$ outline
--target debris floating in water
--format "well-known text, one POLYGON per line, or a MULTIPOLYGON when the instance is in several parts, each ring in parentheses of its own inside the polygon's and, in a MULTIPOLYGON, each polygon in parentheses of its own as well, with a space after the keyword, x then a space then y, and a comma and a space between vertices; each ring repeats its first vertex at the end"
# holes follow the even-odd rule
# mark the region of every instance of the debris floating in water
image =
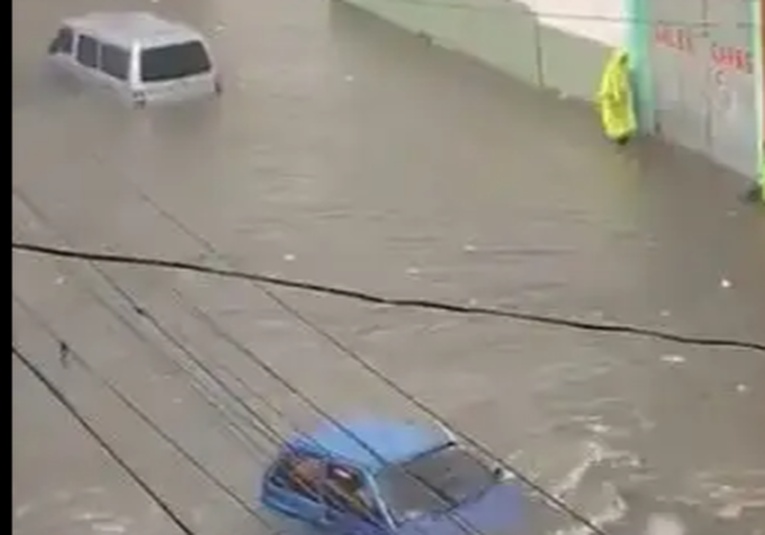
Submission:
POLYGON ((420 269, 416 267, 409 267, 411 268, 407 268, 406 273, 410 275, 416 275, 420 273, 420 269))
POLYGON ((723 288, 730 288, 732 285, 731 281, 727 279, 723 278, 720 283, 720 286, 723 288))
POLYGON ((672 364, 678 364, 686 362, 686 358, 680 355, 673 354, 662 355, 661 360, 664 362, 672 364))
POLYGON ((293 254, 285 254, 283 258, 284 258, 285 261, 290 262, 294 261, 296 258, 297 257, 293 254))
POLYGON ((599 423, 595 423, 587 426, 590 431, 596 434, 602 435, 607 434, 611 431, 610 427, 604 424, 599 423))
POLYGON ((747 385, 743 384, 738 384, 736 387, 737 392, 741 393, 745 393, 748 392, 749 388, 747 385))
POLYGON ((681 520, 673 515, 663 514, 653 514, 649 519, 645 535, 686 535, 686 529, 681 520))

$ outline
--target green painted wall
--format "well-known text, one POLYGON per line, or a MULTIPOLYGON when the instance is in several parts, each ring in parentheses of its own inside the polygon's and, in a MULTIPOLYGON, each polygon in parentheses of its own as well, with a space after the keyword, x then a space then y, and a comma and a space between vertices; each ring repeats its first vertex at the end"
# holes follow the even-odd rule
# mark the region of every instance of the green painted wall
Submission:
MULTIPOLYGON (((415 33, 427 35, 437 44, 469 55, 508 74, 537 86, 555 89, 568 96, 592 101, 610 50, 606 45, 539 24, 536 15, 523 4, 510 0, 500 4, 492 0, 379 0, 342 0, 415 33)), ((654 91, 650 57, 653 35, 649 3, 656 0, 622 0, 625 16, 629 21, 625 45, 631 61, 631 73, 640 130, 647 134, 655 133, 656 117, 654 91)), ((756 77, 759 112, 757 134, 760 140, 759 175, 765 200, 765 160, 762 91, 762 38, 758 30, 754 49, 758 56, 756 77)), ((753 20, 760 21, 761 15, 760 3, 764 0, 752 2, 756 15, 753 20)))
POLYGON ((764 122, 765 112, 765 89, 763 82, 765 75, 763 71, 763 59, 765 54, 762 28, 763 22, 763 4, 765 0, 760 0, 751 4, 752 10, 752 19, 755 23, 756 30, 753 34, 753 41, 752 48, 754 52, 755 62, 755 67, 754 71, 756 87, 758 124, 758 143, 759 151, 758 155, 759 159, 758 164, 761 199, 765 202, 765 126, 764 122))
POLYGON ((592 101, 609 50, 605 45, 546 26, 538 24, 536 15, 523 4, 509 0, 499 5, 496 1, 464 0, 471 8, 453 8, 454 0, 429 0, 422 3, 392 0, 344 0, 350 4, 355 5, 410 31, 427 35, 436 43, 446 48, 460 51, 515 77, 535 85, 556 89, 569 96, 592 101))
POLYGON ((655 122, 654 117, 653 86, 649 58, 650 39, 652 35, 647 0, 622 0, 624 4, 624 12, 630 23, 627 33, 626 46, 630 56, 632 81, 636 96, 635 100, 640 131, 653 134, 655 122))

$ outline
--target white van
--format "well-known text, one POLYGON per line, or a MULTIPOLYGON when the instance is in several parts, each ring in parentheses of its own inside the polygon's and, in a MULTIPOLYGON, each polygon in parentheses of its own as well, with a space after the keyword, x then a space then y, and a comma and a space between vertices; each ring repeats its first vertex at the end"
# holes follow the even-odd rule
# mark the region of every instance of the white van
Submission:
POLYGON ((186 25, 164 20, 150 13, 140 12, 119 13, 96 13, 64 20, 48 50, 49 56, 54 63, 87 82, 108 86, 132 103, 139 106, 155 102, 174 102, 221 92, 221 84, 207 43, 201 34, 186 25))

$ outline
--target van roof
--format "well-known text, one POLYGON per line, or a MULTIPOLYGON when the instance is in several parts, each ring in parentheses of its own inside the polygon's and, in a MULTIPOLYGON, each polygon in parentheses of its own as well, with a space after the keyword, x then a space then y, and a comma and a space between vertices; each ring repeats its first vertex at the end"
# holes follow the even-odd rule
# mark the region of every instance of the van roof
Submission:
POLYGON ((199 32, 184 24, 163 19, 149 12, 94 12, 78 17, 64 19, 63 24, 77 31, 82 32, 109 43, 129 48, 135 43, 147 48, 203 39, 199 32))

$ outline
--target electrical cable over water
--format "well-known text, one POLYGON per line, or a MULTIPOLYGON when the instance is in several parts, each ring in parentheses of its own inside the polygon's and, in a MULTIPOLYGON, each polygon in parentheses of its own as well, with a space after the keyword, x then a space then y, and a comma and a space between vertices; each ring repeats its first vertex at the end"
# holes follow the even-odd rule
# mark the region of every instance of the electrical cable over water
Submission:
POLYGON ((171 270, 188 271, 230 278, 235 278, 268 285, 296 289, 310 292, 355 300, 377 305, 474 315, 483 315, 585 331, 629 335, 673 342, 678 344, 754 350, 765 353, 765 343, 727 338, 684 335, 652 328, 622 323, 607 323, 588 321, 515 310, 508 310, 490 307, 471 306, 425 299, 385 297, 360 290, 322 284, 314 282, 284 278, 231 269, 213 267, 195 263, 132 255, 90 252, 76 249, 53 247, 28 242, 11 242, 14 250, 85 261, 147 267, 171 270))
POLYGON ((196 531, 191 528, 186 522, 181 519, 164 498, 157 493, 136 471, 93 427, 90 423, 69 400, 40 370, 31 360, 14 345, 12 345, 12 353, 21 363, 72 416, 88 434, 97 442, 100 447, 141 489, 163 512, 174 525, 185 535, 196 535, 196 531))
MULTIPOLYGON (((66 346, 69 357, 112 394, 185 460, 238 505, 257 520, 273 535, 285 535, 278 530, 254 508, 236 494, 235 490, 223 482, 148 416, 137 404, 120 391, 118 387, 92 367, 83 357, 58 335, 48 323, 26 303, 14 295, 14 300, 48 336, 54 340, 59 347, 66 346)), ((357 437, 343 425, 293 385, 276 371, 270 368, 266 371, 292 393, 308 404, 326 420, 364 447, 374 456, 384 462, 375 449, 357 437)), ((244 407, 260 424, 255 430, 277 448, 289 448, 291 437, 285 436, 265 422, 257 411, 251 408, 235 393, 228 390, 230 397, 244 407), (269 427, 264 431, 263 426, 269 427)), ((465 535, 486 535, 456 513, 450 511, 449 516, 465 535)), ((245 351, 250 359, 260 367, 268 366, 258 355, 238 344, 233 338, 224 337, 228 343, 235 344, 238 350, 245 351)), ((164 327, 154 317, 152 313, 144 308, 135 307, 139 315, 152 319, 153 324, 159 329, 164 327)), ((403 471, 423 484, 426 490, 436 493, 440 492, 418 476, 403 471)), ((320 449, 324 449, 309 436, 296 428, 302 438, 311 442, 320 449)), ((131 296, 126 290, 120 290, 127 299, 131 296)), ((208 371, 216 381, 221 382, 212 371, 208 371)), ((268 405, 272 410, 279 411, 272 405, 268 405)), ((210 324, 214 323, 212 319, 206 318, 210 324)), ((287 418, 284 414, 279 412, 280 416, 287 418)), ((594 531, 599 535, 603 534, 599 531, 594 531)))
MULTIPOLYGON (((189 359, 226 394, 253 419, 248 424, 261 436, 278 449, 288 448, 292 437, 286 437, 268 423, 260 413, 254 409, 209 367, 205 362, 183 343, 147 308, 142 304, 126 289, 119 284, 97 263, 89 262, 106 283, 124 299, 138 316, 148 321, 156 330, 189 359)), ((248 359, 328 422, 385 464, 388 464, 373 447, 358 437, 334 417, 251 350, 223 331, 216 322, 201 310, 184 302, 179 292, 173 292, 182 307, 192 306, 195 316, 201 313, 206 326, 238 351, 243 353, 248 359)), ((116 310, 114 306, 86 285, 81 286, 87 292, 144 342, 152 347, 148 339, 116 310)), ((48 324, 19 297, 14 296, 14 301, 31 316, 33 320, 61 346, 71 347, 48 324)), ((456 512, 449 512, 448 516, 464 535, 486 535, 456 512)), ((268 400, 245 384, 245 389, 285 421, 288 417, 268 400)), ((81 357, 69 349, 73 357, 102 384, 107 380, 101 376, 81 357)), ((406 474, 422 485, 426 491, 441 497, 441 492, 417 475, 405 470, 406 474)), ((299 436, 321 450, 325 449, 309 435, 292 425, 299 436)), ((48 224, 46 216, 26 198, 28 208, 42 221, 48 224)), ((186 453, 181 450, 181 454, 198 469, 205 469, 186 453)), ((126 404, 123 394, 106 384, 107 388, 126 404)), ((179 364, 180 369, 188 373, 192 379, 199 379, 194 373, 179 364)), ((252 509, 247 510, 262 522, 266 521, 252 509)), ((589 519, 578 520, 575 512, 573 519, 587 525, 589 519)), ((171 447, 177 450, 182 447, 175 442, 170 442, 171 447)), ((163 438, 168 439, 161 429, 154 428, 163 438)), ((229 416, 221 409, 221 414, 233 424, 229 416)), ((594 533, 600 534, 597 527, 593 525, 594 533)), ((176 364, 175 359, 166 354, 168 358, 176 364)), ((145 421, 144 415, 138 414, 141 419, 145 421)), ((208 403, 209 399, 202 393, 208 403)), ((79 277, 73 274, 76 281, 79 277)))
MULTIPOLYGON (((261 288, 298 320, 325 338, 372 374, 427 414, 478 450, 492 458, 497 458, 490 450, 471 437, 459 432, 448 422, 422 402, 397 385, 394 381, 372 366, 329 333, 323 330, 271 292, 266 288, 261 288)), ((191 305, 195 316, 200 319, 219 337, 225 340, 248 357, 253 363, 333 425, 366 448, 371 447, 359 439, 312 399, 298 389, 259 356, 222 329, 213 318, 196 306, 191 305)), ((605 535, 604 531, 591 520, 571 508, 563 501, 529 478, 514 466, 500 460, 500 465, 528 487, 544 498, 545 504, 564 513, 596 535, 605 535)), ((105 281, 129 303, 134 312, 148 320, 166 338, 170 333, 148 309, 137 302, 130 292, 120 287, 94 260, 85 258, 84 261, 92 265, 105 281)), ((229 388, 225 388, 228 394, 262 425, 266 422, 229 388)), ((481 535, 479 531, 456 515, 449 515, 464 533, 481 535)), ((27 199, 22 200, 34 214, 48 225, 47 217, 27 199)), ((176 338, 168 339, 191 358, 187 349, 183 349, 176 338)), ((210 375, 217 383, 221 380, 205 366, 205 373, 210 375)), ((264 435, 270 442, 280 435, 276 432, 264 435)), ((201 365, 198 358, 192 358, 197 366, 201 365)), ((178 300, 182 297, 178 292, 173 292, 178 300)), ((99 299, 109 309, 114 312, 113 308, 99 299)), ((204 243, 208 249, 214 250, 210 244, 204 243)), ((377 452, 371 449, 371 453, 377 457, 377 452)))
MULTIPOLYGON (((106 254, 90 253, 73 249, 49 247, 27 243, 14 243, 13 248, 65 258, 82 260, 91 263, 96 270, 105 275, 98 267, 98 263, 145 265, 171 270, 178 269, 246 280, 265 292, 305 325, 324 337, 371 373, 437 421, 456 431, 456 435, 483 452, 492 455, 491 451, 474 439, 458 431, 420 400, 414 397, 399 385, 325 330, 315 324, 268 289, 268 285, 288 287, 364 301, 376 304, 441 310, 449 312, 506 315, 506 311, 471 307, 461 307, 445 303, 385 298, 362 292, 312 283, 259 275, 240 270, 215 268, 209 266, 151 258, 106 254)), ((545 497, 549 503, 566 512, 596 533, 603 534, 602 530, 573 511, 557 498, 505 463, 500 463, 522 481, 545 497)), ((253 361, 261 361, 249 349, 225 333, 215 321, 199 308, 194 307, 201 320, 207 317, 205 322, 221 336, 250 354, 253 361)), ((220 257, 214 247, 159 207, 155 206, 164 216, 168 217, 185 232, 199 241, 211 252, 220 257)), ((134 311, 145 317, 159 329, 151 312, 127 299, 131 302, 134 311)), ((517 317, 511 312, 511 318, 534 321, 534 317, 517 317)), ((603 330, 599 324, 585 330, 603 330)), ((542 323, 556 323, 556 317, 542 323)), ((697 343, 697 338, 691 338, 691 343, 697 343)), ((733 340, 734 345, 742 342, 733 340)), ((721 345, 717 343, 701 345, 721 345)), ((154 205, 150 198, 146 200, 154 205)), ((748 349, 765 349, 758 347, 748 349)), ((297 395, 303 396, 298 390, 297 395)), ((729 344, 730 340, 722 343, 729 344)))
MULTIPOLYGON (((22 300, 14 295, 14 300, 50 336, 60 345, 66 344, 73 359, 102 384, 142 420, 146 423, 189 462, 229 496, 271 530, 276 535, 280 534, 266 520, 244 502, 229 488, 186 451, 111 383, 91 366, 77 353, 35 312, 22 300)), ((374 448, 358 437, 344 425, 267 363, 258 355, 222 329, 216 321, 199 308, 181 301, 182 306, 192 306, 194 315, 200 319, 219 337, 247 356, 249 360, 307 405, 325 420, 386 465, 387 463, 374 448)), ((277 448, 289 447, 290 439, 268 424, 259 412, 251 407, 202 362, 196 362, 200 358, 188 354, 191 350, 182 345, 178 339, 168 340, 195 361, 228 395, 233 401, 244 408, 248 415, 254 419, 251 423, 255 431, 277 448)), ((173 336, 153 313, 144 306, 139 304, 129 292, 121 287, 99 267, 94 267, 111 287, 130 303, 136 314, 146 319, 165 337, 173 336)), ((529 485, 547 500, 547 505, 561 510, 574 520, 588 528, 596 535, 606 535, 591 520, 570 509, 563 503, 543 489, 533 484, 529 485)), ((447 514, 464 535, 486 535, 459 514, 453 511, 447 514)), ((428 491, 440 496, 440 491, 417 475, 404 471, 428 491)), ((299 435, 321 449, 321 444, 315 443, 311 436, 295 428, 299 435)), ((288 417, 266 399, 267 406, 284 419, 288 417)), ((520 474, 516 468, 510 468, 513 474, 520 474)), ((518 479, 527 482, 527 478, 521 474, 518 479)), ((182 299, 179 293, 175 292, 177 298, 182 299)), ((106 307, 114 314, 112 307, 106 307)))

